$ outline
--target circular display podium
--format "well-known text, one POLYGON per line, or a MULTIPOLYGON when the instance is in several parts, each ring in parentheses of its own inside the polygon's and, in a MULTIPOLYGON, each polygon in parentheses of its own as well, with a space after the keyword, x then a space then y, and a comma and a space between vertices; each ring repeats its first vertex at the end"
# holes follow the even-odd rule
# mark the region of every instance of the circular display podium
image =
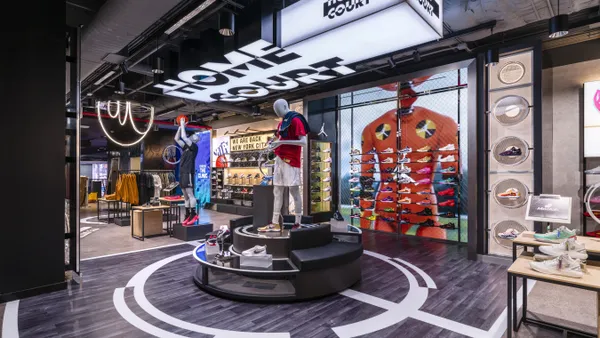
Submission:
POLYGON ((225 298, 244 301, 273 302, 285 302, 312 299, 343 291, 360 280, 361 276, 360 259, 363 253, 361 229, 348 225, 348 232, 331 232, 330 225, 303 225, 300 229, 271 233, 256 233, 251 224, 233 229, 232 243, 225 243, 221 246, 204 243, 194 249, 193 256, 199 264, 194 274, 194 281, 198 287, 212 294, 225 298), (241 253, 256 245, 266 246, 267 255, 255 256, 245 256, 241 253))

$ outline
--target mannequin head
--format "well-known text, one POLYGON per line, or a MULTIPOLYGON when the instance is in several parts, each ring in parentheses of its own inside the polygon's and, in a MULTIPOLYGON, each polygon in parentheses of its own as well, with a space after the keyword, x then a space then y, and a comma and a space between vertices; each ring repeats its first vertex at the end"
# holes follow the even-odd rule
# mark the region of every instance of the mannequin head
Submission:
POLYGON ((283 117, 290 111, 288 102, 283 99, 279 99, 274 103, 273 107, 275 112, 279 117, 283 117))
POLYGON ((199 137, 198 133, 195 133, 191 135, 190 138, 191 139, 193 143, 197 143, 199 141, 199 137))

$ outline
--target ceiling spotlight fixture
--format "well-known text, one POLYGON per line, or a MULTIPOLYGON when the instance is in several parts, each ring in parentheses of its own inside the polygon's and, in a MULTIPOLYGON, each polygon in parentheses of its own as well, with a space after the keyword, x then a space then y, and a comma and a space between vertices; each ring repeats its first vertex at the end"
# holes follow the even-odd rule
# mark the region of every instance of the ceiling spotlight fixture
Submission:
POLYGON ((93 96, 93 93, 92 92, 89 92, 85 95, 89 97, 93 96))
POLYGON ((125 93, 125 84, 120 77, 116 82, 115 84, 115 88, 114 93, 120 95, 124 95, 125 93))
POLYGON ((560 14, 560 0, 558 0, 558 15, 555 16, 549 19, 549 38, 559 38, 564 36, 569 33, 568 28, 569 24, 568 15, 566 14, 560 14))
POLYGON ((416 49, 413 53, 413 61, 415 62, 419 62, 421 61, 421 57, 419 51, 417 50, 416 49))
POLYGON ((486 66, 495 66, 499 61, 499 50, 496 48, 491 48, 493 49, 489 49, 486 53, 485 60, 486 66))
POLYGON ((152 73, 157 74, 163 74, 164 72, 164 59, 160 57, 155 57, 154 60, 152 69, 152 73))
POLYGON ((235 33, 235 16, 233 13, 227 12, 221 12, 219 16, 219 33, 224 36, 229 37, 233 36, 235 33))
POLYGON ((393 57, 391 57, 388 59, 388 63, 390 67, 390 68, 394 68, 396 65, 395 60, 394 62, 393 57))

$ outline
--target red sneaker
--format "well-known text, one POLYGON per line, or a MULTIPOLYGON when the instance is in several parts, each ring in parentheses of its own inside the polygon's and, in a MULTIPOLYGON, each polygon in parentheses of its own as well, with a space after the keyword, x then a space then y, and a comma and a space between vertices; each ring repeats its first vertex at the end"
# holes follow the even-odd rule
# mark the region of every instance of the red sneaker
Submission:
POLYGON ((442 202, 438 203, 439 206, 450 207, 452 207, 456 205, 455 201, 452 199, 442 202))
POLYGON ((600 239, 600 231, 594 231, 592 232, 587 232, 586 235, 592 237, 599 237, 600 239))
POLYGON ((185 223, 182 224, 184 225, 188 225, 186 226, 194 225, 196 224, 199 218, 198 215, 195 215, 185 223))
POLYGON ((188 216, 182 223, 182 225, 187 225, 187 222, 190 220, 191 216, 192 215, 188 215, 188 216))
POLYGON ((453 188, 449 188, 444 190, 443 190, 438 193, 439 196, 454 196, 455 192, 453 188))

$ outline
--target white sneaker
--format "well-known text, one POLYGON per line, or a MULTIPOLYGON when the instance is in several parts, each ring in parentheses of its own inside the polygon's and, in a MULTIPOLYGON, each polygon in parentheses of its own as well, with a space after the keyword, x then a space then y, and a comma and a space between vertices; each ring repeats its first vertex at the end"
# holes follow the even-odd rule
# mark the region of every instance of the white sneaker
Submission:
POLYGON ((331 168, 326 168, 321 172, 331 172, 331 168))
POLYGON ((416 183, 414 182, 416 181, 409 176, 405 174, 401 174, 399 178, 399 183, 404 184, 416 183))
POLYGON ((452 151, 456 150, 454 144, 449 144, 445 146, 438 149, 440 151, 452 151))
POLYGON ((453 155, 449 155, 446 157, 442 157, 440 154, 438 157, 438 162, 455 162, 455 158, 453 155))
POLYGON ((395 163, 394 162, 394 160, 390 157, 387 158, 380 162, 383 164, 395 163))
POLYGON ((255 246, 242 252, 242 255, 245 256, 263 256, 267 254, 266 251, 266 245, 262 246, 257 245, 255 246))
POLYGON ((392 148, 388 148, 384 150, 380 153, 383 154, 389 154, 394 153, 394 150, 392 148))
POLYGON ((584 274, 581 269, 581 263, 579 260, 575 260, 571 258, 566 254, 562 254, 564 255, 554 258, 554 259, 541 262, 530 262, 530 266, 532 269, 542 273, 554 275, 566 276, 567 277, 582 278, 584 274))
POLYGON ((556 257, 560 256, 564 254, 568 254, 572 259, 586 260, 588 257, 585 247, 585 245, 579 242, 574 238, 570 238, 560 243, 548 246, 540 246, 539 250, 543 253, 550 256, 556 257))
POLYGON ((508 229, 504 232, 498 234, 498 237, 505 239, 515 239, 519 234, 519 232, 514 229, 510 228, 511 229, 508 229))
POLYGON ((590 169, 585 171, 586 174, 600 174, 600 166, 597 167, 592 169, 590 169))
POLYGON ((403 174, 407 174, 411 172, 411 168, 405 166, 401 166, 398 170, 398 173, 403 174))

